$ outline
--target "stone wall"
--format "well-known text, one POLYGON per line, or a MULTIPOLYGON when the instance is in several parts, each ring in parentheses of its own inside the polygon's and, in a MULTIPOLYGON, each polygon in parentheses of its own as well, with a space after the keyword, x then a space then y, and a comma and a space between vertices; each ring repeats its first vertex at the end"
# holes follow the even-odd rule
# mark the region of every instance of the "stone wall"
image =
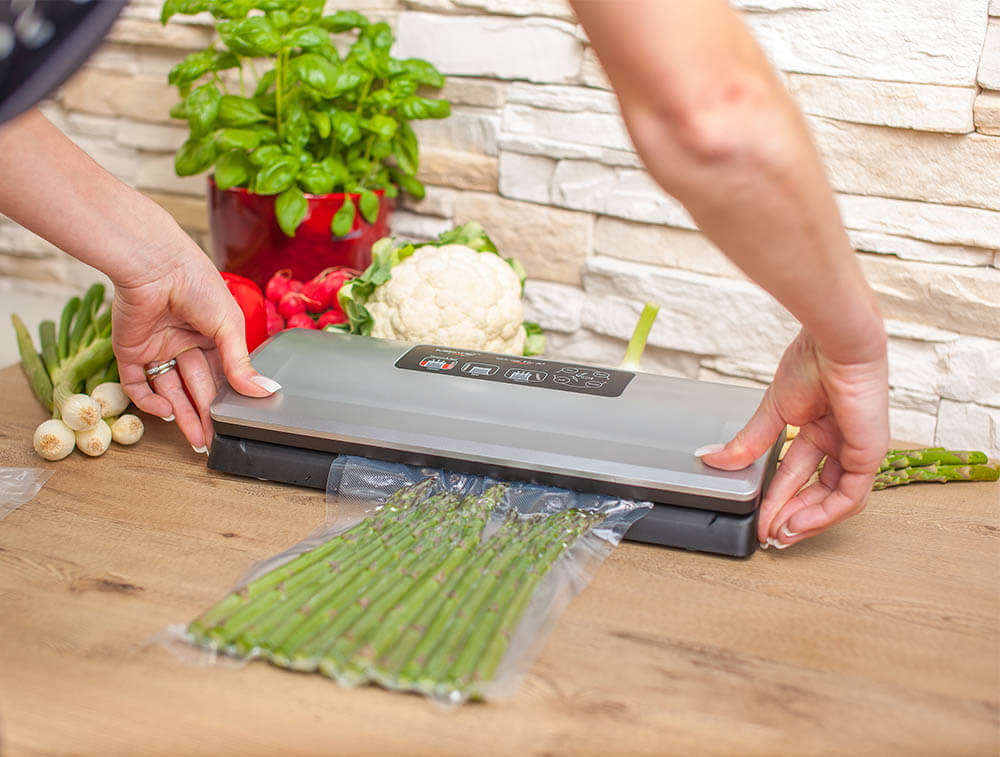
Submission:
MULTIPOLYGON (((662 308, 644 360, 645 369, 675 375, 762 385, 769 380, 784 347, 797 330, 793 319, 698 233, 684 209, 652 183, 634 153, 601 70, 569 8, 560 0, 337 0, 329 5, 355 8, 393 23, 398 36, 396 55, 428 57, 449 77, 444 94, 453 102, 452 118, 418 124, 426 199, 401 204, 393 228, 401 237, 428 238, 458 222, 481 220, 504 253, 521 258, 531 277, 526 293, 530 314, 548 330, 551 356, 604 364, 616 364, 643 302, 656 301, 662 308)), ((880 298, 890 334, 891 424, 895 438, 1000 452, 1000 0, 738 0, 741 11, 805 113, 828 171, 861 265, 880 298)), ((135 0, 117 24, 103 48, 45 109, 51 118, 109 170, 159 201, 201 244, 208 246, 203 177, 179 179, 172 172, 172 152, 186 136, 166 115, 176 96, 165 83, 167 70, 188 51, 206 45, 212 30, 199 23, 157 24, 159 2, 135 0)), ((8 222, 0 223, 0 275, 81 285, 91 274, 8 222)))

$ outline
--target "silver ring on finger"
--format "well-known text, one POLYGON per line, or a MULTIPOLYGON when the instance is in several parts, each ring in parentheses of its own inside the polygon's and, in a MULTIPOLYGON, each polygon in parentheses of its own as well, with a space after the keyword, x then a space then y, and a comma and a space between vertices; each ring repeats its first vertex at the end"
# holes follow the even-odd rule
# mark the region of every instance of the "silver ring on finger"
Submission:
POLYGON ((151 365, 145 369, 145 375, 151 380, 167 372, 176 368, 177 360, 173 358, 169 360, 155 365, 151 365))

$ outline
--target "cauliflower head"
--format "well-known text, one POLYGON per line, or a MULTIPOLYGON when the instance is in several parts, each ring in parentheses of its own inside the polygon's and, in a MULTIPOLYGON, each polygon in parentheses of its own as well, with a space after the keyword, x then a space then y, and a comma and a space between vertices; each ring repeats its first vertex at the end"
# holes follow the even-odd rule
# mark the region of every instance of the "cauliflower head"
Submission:
POLYGON ((373 319, 372 336, 410 341, 426 342, 446 346, 522 355, 526 344, 520 281, 510 265, 495 254, 478 252, 458 243, 438 247, 430 246, 421 247, 393 268, 391 279, 375 289, 365 304, 373 319))

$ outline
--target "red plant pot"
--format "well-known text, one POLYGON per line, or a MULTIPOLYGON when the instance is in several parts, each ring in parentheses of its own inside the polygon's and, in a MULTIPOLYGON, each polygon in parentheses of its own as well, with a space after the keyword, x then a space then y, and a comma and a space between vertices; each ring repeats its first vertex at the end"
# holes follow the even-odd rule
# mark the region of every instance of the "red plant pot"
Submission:
MULTIPOLYGON (((345 194, 307 195, 308 211, 294 237, 287 237, 277 223, 274 207, 275 196, 255 194, 244 188, 218 189, 213 178, 209 178, 210 224, 216 265, 222 270, 248 277, 263 288, 277 270, 289 268, 296 279, 306 281, 328 267, 344 265, 362 271, 371 263, 371 248, 374 242, 388 235, 392 203, 382 190, 376 190, 380 205, 379 214, 375 224, 368 224, 358 210, 351 232, 342 237, 333 237, 330 227, 333 216, 344 202, 345 194)), ((358 196, 352 194, 353 200, 357 206, 358 196)))

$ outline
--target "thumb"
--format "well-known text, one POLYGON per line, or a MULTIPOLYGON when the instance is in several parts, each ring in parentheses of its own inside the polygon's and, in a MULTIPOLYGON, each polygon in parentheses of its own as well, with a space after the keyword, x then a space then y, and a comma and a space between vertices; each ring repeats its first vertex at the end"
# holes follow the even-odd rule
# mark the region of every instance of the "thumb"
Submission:
POLYGON ((728 443, 707 445, 695 450, 694 454, 710 466, 725 470, 739 470, 747 467, 769 450, 785 426, 785 422, 781 417, 771 398, 771 388, 769 387, 755 413, 747 423, 728 443))
POLYGON ((252 397, 266 397, 281 389, 281 384, 258 373, 252 364, 248 353, 242 319, 238 329, 228 323, 216 333, 216 341, 224 373, 231 386, 240 393, 252 397))

